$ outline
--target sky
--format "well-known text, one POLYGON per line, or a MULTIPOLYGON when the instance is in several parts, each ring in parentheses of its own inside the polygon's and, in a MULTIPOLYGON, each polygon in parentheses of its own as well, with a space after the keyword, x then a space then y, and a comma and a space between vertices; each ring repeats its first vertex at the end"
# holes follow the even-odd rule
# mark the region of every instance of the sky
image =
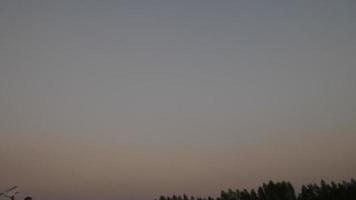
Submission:
POLYGON ((252 188, 268 180, 288 180, 297 186, 310 182, 348 180, 356 175, 356 0, 275 1, 191 0, 167 1, 146 0, 138 1, 80 1, 76 0, 50 1, 1 0, 0 8, 0 190, 16 185, 20 186, 19 199, 30 194, 34 199, 71 200, 153 199, 162 195, 183 194, 215 197, 221 189, 252 188))

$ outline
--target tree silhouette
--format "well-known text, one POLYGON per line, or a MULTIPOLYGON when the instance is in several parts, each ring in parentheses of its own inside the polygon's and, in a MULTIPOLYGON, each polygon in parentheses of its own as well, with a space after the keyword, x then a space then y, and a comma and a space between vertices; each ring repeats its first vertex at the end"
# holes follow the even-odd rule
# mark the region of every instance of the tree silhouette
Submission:
POLYGON ((171 197, 160 196, 158 200, 356 200, 356 181, 352 178, 350 182, 343 181, 339 183, 332 182, 329 184, 322 180, 319 185, 315 184, 302 185, 300 193, 297 196, 293 185, 289 182, 276 182, 270 181, 259 186, 257 190, 252 189, 250 191, 246 189, 240 190, 239 189, 235 190, 229 189, 226 191, 222 190, 219 197, 214 198, 210 196, 206 198, 204 197, 195 197, 191 196, 189 199, 186 194, 180 195, 174 195, 171 197))

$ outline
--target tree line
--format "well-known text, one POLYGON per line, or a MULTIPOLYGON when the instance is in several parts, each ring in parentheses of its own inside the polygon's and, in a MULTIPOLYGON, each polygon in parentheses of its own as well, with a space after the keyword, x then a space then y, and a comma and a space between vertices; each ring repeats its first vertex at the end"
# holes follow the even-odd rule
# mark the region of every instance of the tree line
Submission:
POLYGON ((255 190, 255 189, 248 190, 246 189, 241 190, 237 189, 235 190, 229 189, 226 191, 221 191, 219 197, 199 197, 189 196, 189 197, 185 194, 181 195, 165 196, 160 196, 159 199, 154 200, 356 200, 356 182, 353 178, 349 181, 343 181, 339 183, 332 182, 327 184, 325 181, 321 181, 320 184, 310 184, 301 186, 301 191, 297 194, 292 184, 289 182, 281 181, 283 182, 275 182, 271 181, 267 183, 264 183, 255 190))

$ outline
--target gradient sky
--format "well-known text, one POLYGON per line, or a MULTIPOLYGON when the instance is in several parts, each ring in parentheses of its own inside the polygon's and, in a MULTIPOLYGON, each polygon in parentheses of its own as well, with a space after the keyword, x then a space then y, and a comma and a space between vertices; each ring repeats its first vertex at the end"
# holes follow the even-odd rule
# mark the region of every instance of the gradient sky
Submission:
POLYGON ((181 0, 177 1, 74 1, 1 0, 0 6, 0 190, 15 185, 20 185, 21 197, 30 193, 35 199, 68 200, 85 200, 152 199, 162 194, 217 195, 220 189, 254 187, 267 180, 289 180, 297 186, 304 183, 317 182, 321 179, 339 181, 356 176, 356 0, 240 1, 181 0))

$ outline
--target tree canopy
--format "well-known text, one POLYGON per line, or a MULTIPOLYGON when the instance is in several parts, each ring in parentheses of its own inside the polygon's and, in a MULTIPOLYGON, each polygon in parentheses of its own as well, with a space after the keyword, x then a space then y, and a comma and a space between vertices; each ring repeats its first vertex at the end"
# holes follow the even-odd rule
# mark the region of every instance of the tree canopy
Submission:
POLYGON ((345 181, 338 183, 333 182, 327 183, 323 180, 318 184, 309 184, 301 186, 301 191, 297 194, 292 184, 289 182, 281 181, 283 182, 275 182, 271 181, 267 183, 264 183, 255 190, 255 189, 248 190, 246 189, 241 190, 237 189, 235 190, 229 189, 225 192, 224 190, 220 192, 220 196, 216 197, 193 197, 195 196, 188 197, 185 193, 184 195, 162 196, 159 197, 159 200, 356 200, 356 182, 353 178, 349 182, 345 181))

